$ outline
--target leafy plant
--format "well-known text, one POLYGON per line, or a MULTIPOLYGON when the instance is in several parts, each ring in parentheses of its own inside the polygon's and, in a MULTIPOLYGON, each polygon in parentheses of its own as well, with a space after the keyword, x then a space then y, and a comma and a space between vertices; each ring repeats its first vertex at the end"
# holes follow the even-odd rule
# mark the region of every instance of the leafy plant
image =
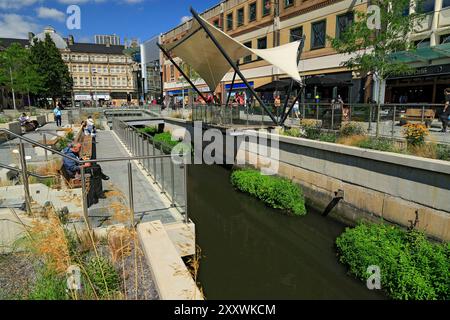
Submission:
POLYGON ((368 266, 376 265, 380 267, 382 288, 394 299, 409 300, 450 299, 450 244, 436 244, 427 240, 424 234, 415 230, 406 231, 394 226, 390 226, 383 224, 362 224, 353 229, 347 228, 345 232, 337 238, 336 242, 341 262, 347 265, 351 273, 361 280, 366 281, 370 275, 367 271, 368 266))
POLYGON ((283 131, 283 135, 293 137, 303 137, 307 134, 306 133, 305 131, 298 128, 290 128, 292 129, 285 130, 283 131))
POLYGON ((392 140, 385 138, 377 138, 369 137, 359 143, 358 147, 362 148, 375 150, 389 152, 398 152, 399 150, 395 146, 392 140))
POLYGON ((332 143, 336 143, 337 139, 337 136, 335 134, 331 133, 321 133, 318 139, 319 141, 332 143))
POLYGON ((262 175, 259 171, 251 169, 233 171, 231 178, 231 182, 234 187, 241 191, 249 194, 261 200, 272 208, 287 210, 291 214, 299 216, 306 215, 305 201, 302 189, 297 185, 287 179, 279 177, 269 176, 262 175))
POLYGON ((138 128, 138 132, 148 134, 153 136, 154 135, 158 133, 158 127, 154 126, 149 126, 151 127, 147 127, 139 129, 138 128))
POLYGON ((308 119, 304 119, 300 121, 300 125, 303 130, 304 130, 306 134, 306 138, 316 140, 320 135, 321 129, 321 125, 320 121, 308 119))
POLYGON ((436 147, 436 155, 437 159, 442 160, 450 161, 450 146, 446 145, 437 144, 436 147))
POLYGON ((421 145, 425 142, 425 137, 429 135, 429 131, 427 127, 425 125, 418 123, 409 123, 404 126, 403 133, 408 143, 408 145, 414 146, 421 145))
POLYGON ((67 286, 66 279, 62 276, 58 275, 55 271, 47 267, 42 267, 38 272, 37 278, 35 283, 32 288, 28 296, 28 299, 33 300, 66 300, 69 298, 66 292, 67 286))
MULTIPOLYGON (((87 262, 85 266, 86 271, 86 275, 89 279, 88 281, 92 284, 97 294, 101 298, 111 297, 120 290, 120 278, 117 272, 111 262, 107 259, 101 256, 92 256, 87 262)), ((86 285, 87 290, 89 290, 90 286, 86 285)))
POLYGON ((365 130, 361 124, 357 122, 345 122, 347 123, 343 124, 340 130, 340 136, 345 137, 351 136, 355 136, 357 135, 362 136, 366 134, 365 130))

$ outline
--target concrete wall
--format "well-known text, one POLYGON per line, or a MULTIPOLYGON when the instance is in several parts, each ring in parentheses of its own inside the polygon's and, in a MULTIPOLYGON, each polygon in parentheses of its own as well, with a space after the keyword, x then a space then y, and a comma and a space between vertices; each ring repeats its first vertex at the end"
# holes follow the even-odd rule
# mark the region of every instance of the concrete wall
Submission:
MULTIPOLYGON (((304 139, 280 136, 279 175, 287 177, 304 186, 306 195, 315 207, 324 208, 339 189, 344 190, 344 198, 334 213, 348 221, 354 222, 362 218, 374 220, 384 219, 407 227, 415 219, 415 211, 419 213, 419 228, 436 238, 450 240, 450 162, 441 161, 364 149, 304 139)), ((254 157, 258 154, 250 151, 250 147, 242 145, 242 150, 238 154, 238 159, 254 157)), ((264 156, 256 165, 263 168, 264 156)))

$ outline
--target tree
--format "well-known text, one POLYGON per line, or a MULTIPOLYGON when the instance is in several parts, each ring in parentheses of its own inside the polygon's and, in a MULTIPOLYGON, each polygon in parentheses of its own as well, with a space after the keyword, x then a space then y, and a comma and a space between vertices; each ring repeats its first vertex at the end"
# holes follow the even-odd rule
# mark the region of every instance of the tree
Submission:
POLYGON ((13 43, 12 45, 0 53, 0 84, 5 86, 12 91, 14 109, 17 109, 15 101, 15 93, 18 92, 23 94, 28 93, 28 103, 30 107, 30 100, 29 93, 37 93, 41 88, 42 77, 39 74, 37 70, 37 66, 31 62, 29 51, 17 43, 13 43))
MULTIPOLYGON (((358 70, 374 77, 378 80, 377 122, 376 135, 379 136, 379 128, 382 86, 388 77, 394 74, 407 72, 410 68, 406 63, 395 59, 394 53, 409 50, 414 47, 408 39, 411 32, 418 23, 423 19, 423 15, 419 13, 407 13, 412 5, 410 0, 374 0, 369 8, 368 12, 357 12, 355 21, 338 37, 330 39, 333 48, 339 53, 352 54, 352 57, 341 65, 353 70, 358 70)), ((420 6, 421 2, 417 5, 420 6)))
POLYGON ((72 91, 73 84, 73 80, 70 74, 67 66, 64 62, 58 49, 49 35, 47 34, 44 41, 34 40, 30 50, 31 54, 31 60, 37 67, 39 72, 43 78, 43 83, 42 90, 40 90, 39 94, 44 97, 51 97, 55 106, 56 104, 56 99, 62 97, 72 91))

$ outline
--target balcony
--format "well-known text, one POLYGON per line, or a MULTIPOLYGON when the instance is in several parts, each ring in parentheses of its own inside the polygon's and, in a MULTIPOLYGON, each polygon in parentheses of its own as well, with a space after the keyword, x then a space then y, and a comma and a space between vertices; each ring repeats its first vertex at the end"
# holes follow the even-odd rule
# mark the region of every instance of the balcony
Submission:
POLYGON ((450 7, 449 7, 442 9, 440 13, 439 14, 439 20, 438 27, 441 28, 445 27, 450 26, 450 7))

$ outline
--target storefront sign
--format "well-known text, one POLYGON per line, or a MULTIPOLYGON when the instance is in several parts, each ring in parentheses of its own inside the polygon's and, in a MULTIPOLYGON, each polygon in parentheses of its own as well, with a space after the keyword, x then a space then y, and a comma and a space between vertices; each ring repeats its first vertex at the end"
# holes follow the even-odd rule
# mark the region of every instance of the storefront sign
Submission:
MULTIPOLYGON (((233 89, 244 89, 248 87, 244 84, 246 83, 236 83, 233 85, 233 89)), ((225 89, 228 90, 231 88, 231 84, 226 84, 225 89)), ((254 83, 255 82, 251 81, 249 83, 251 87, 254 87, 254 83)))
POLYGON ((430 66, 413 69, 405 73, 395 76, 388 78, 391 79, 396 79, 414 77, 431 76, 436 75, 449 74, 450 72, 450 64, 446 64, 448 65, 440 65, 430 66))

